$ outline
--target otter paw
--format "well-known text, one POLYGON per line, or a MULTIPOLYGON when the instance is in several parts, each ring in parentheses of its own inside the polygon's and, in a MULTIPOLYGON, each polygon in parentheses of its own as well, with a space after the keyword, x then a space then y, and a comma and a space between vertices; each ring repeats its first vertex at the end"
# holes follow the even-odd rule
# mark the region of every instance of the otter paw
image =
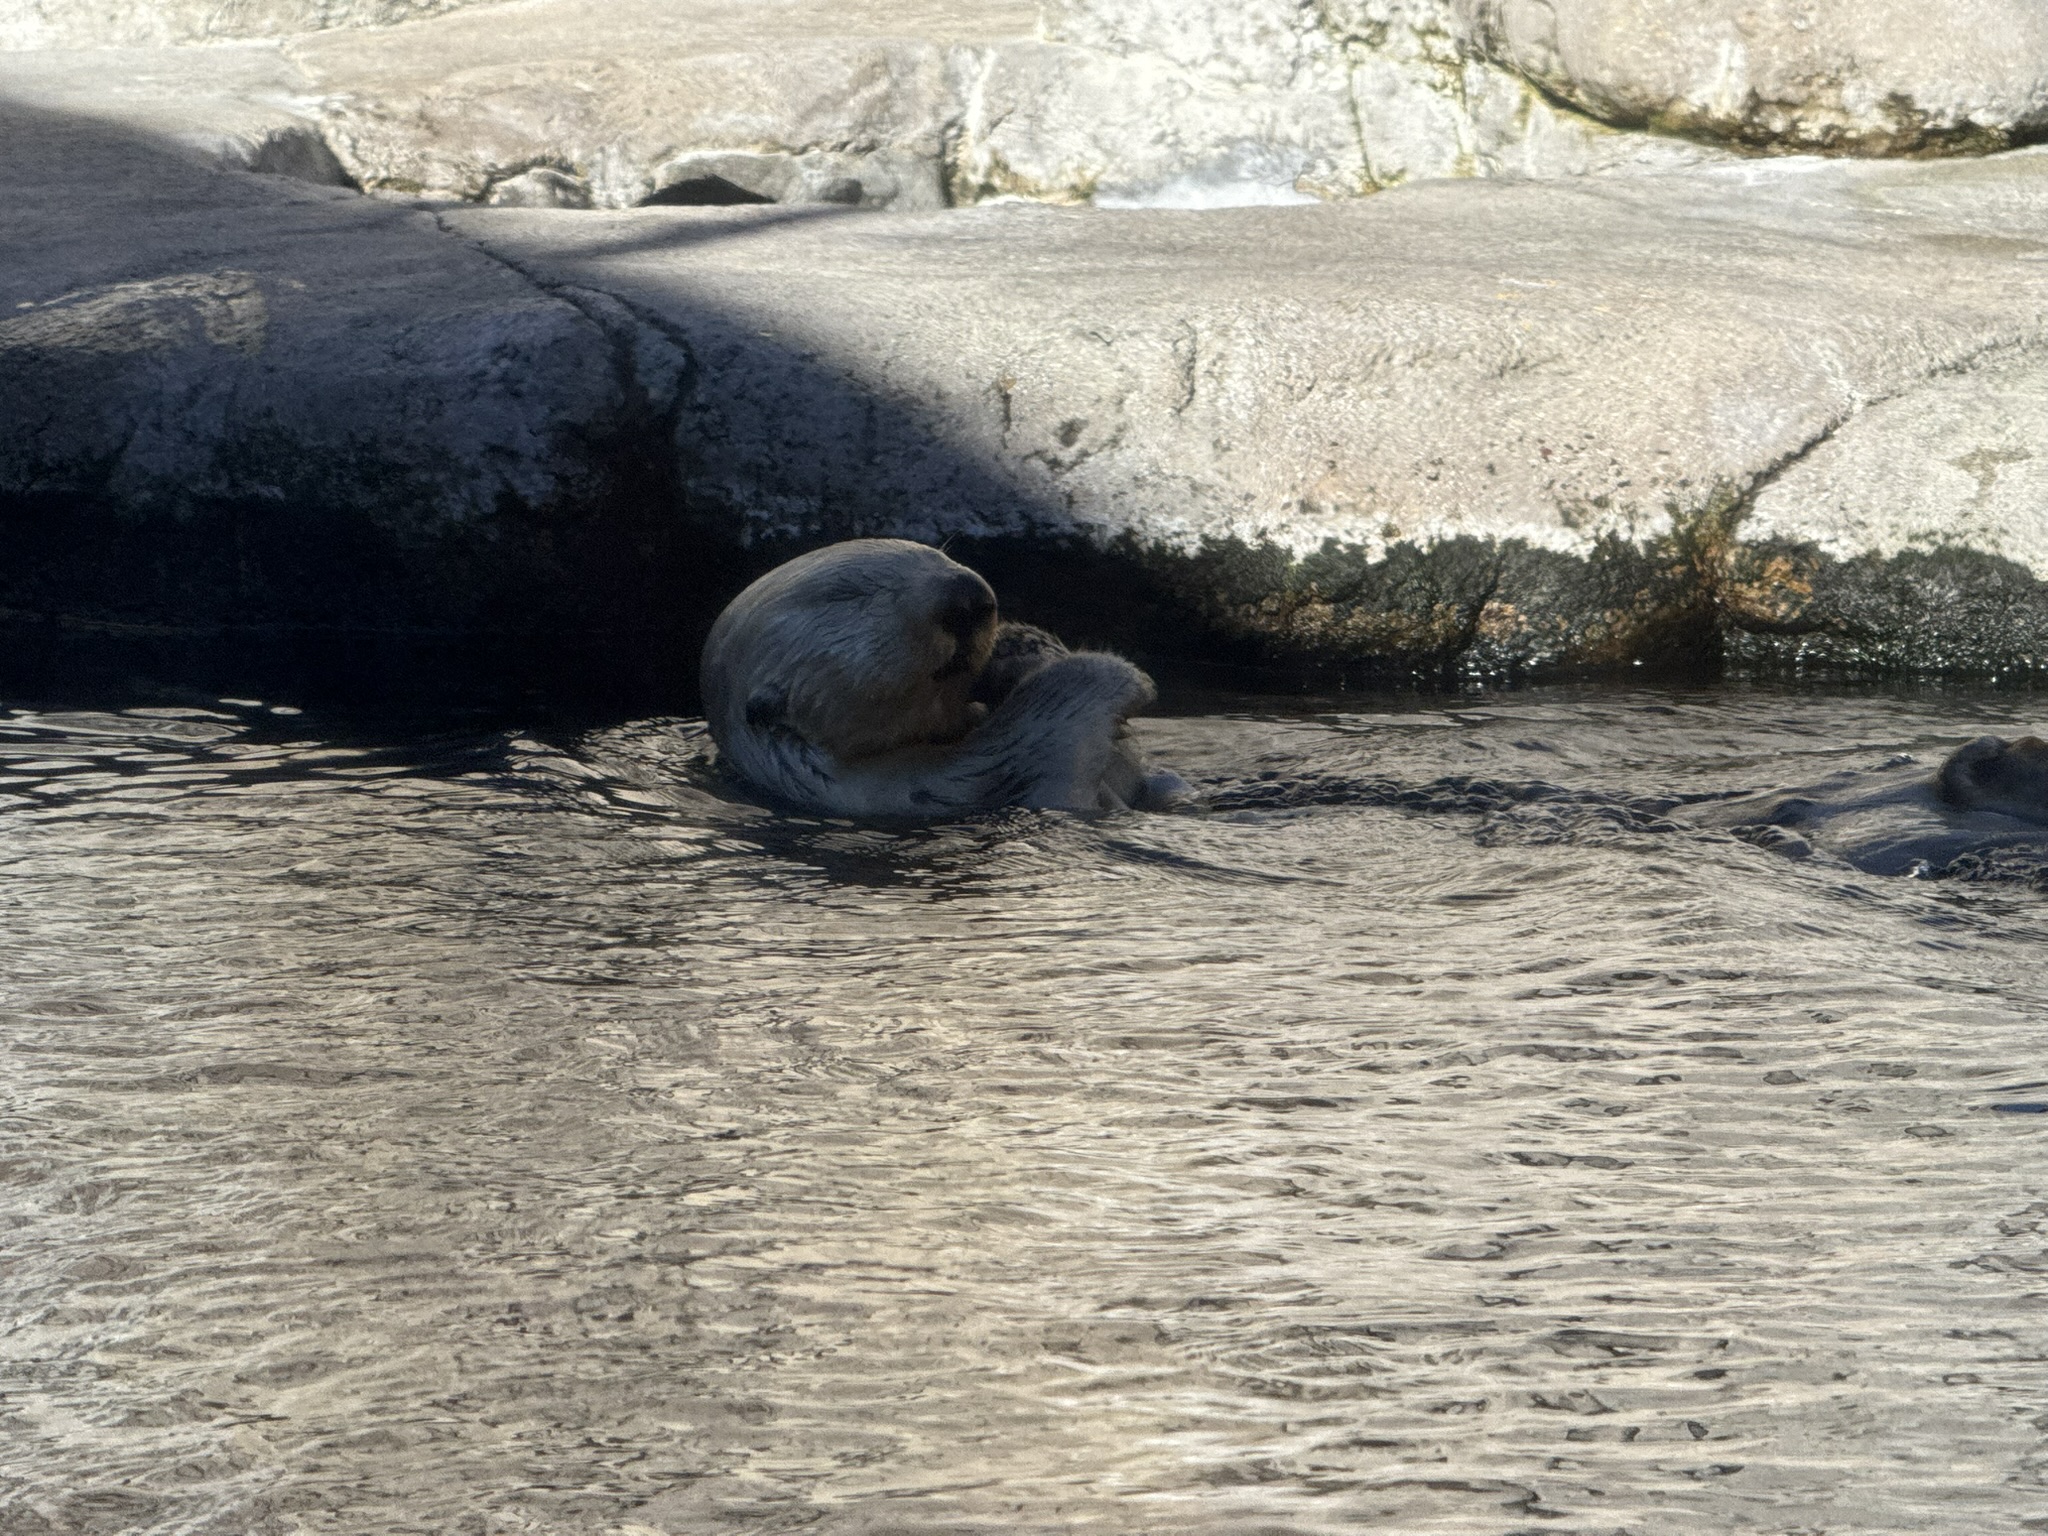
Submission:
POLYGON ((1047 665, 1071 654, 1066 646, 1049 632, 1035 626, 1006 621, 999 625, 989 659, 975 683, 972 699, 991 708, 999 704, 1020 685, 1047 665))

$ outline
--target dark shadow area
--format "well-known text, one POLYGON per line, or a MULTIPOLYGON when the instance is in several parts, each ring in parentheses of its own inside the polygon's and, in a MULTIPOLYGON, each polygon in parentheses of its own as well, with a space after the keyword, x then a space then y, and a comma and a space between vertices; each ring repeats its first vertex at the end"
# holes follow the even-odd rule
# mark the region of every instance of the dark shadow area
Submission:
POLYGON ((721 176, 707 175, 674 183, 642 199, 638 207, 679 206, 685 207, 763 205, 774 203, 774 199, 742 187, 721 176))
MULTIPOLYGON (((334 293, 333 248, 352 239, 406 282, 445 263, 447 293, 425 322, 478 329, 478 368, 501 366, 463 264, 508 283, 503 265, 391 204, 306 190, 276 177, 217 172, 174 148, 114 125, 0 103, 11 154, 0 178, 12 214, 0 228, 0 694, 15 700, 244 694, 375 710, 391 706, 527 711, 543 703, 591 714, 693 709, 697 650, 716 610, 781 552, 743 550, 721 508, 694 507, 681 491, 673 398, 656 398, 635 371, 628 339, 612 336, 616 397, 606 410, 559 422, 544 457, 556 487, 545 499, 501 492, 489 517, 451 520, 427 507, 435 465, 336 433, 309 450, 278 400, 296 388, 300 411, 348 410, 346 387, 371 395, 407 390, 403 371, 330 382, 291 327, 339 338, 395 327, 376 270, 334 293), (57 300, 225 270, 268 303, 260 346, 207 348, 197 334, 221 318, 205 299, 168 317, 138 304, 68 345, 6 323, 29 311, 61 311, 57 300), (170 384, 195 395, 194 416, 215 415, 203 470, 169 492, 137 497, 122 483, 136 439, 181 409, 170 384), (94 435, 117 404, 142 421, 94 435), (391 251, 393 222, 410 217, 417 231, 391 251), (204 356, 196 381, 174 372, 193 352, 204 356)), ((710 224, 664 231, 664 246, 755 233, 762 223, 830 214, 802 208, 734 229, 710 224)), ((534 285, 522 280, 512 301, 531 304, 534 285)))

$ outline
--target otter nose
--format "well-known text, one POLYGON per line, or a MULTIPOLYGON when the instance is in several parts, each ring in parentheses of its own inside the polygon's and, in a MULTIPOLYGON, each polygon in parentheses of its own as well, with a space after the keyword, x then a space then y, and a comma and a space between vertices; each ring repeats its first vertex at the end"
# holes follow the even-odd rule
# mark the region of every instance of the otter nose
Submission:
POLYGON ((992 623, 997 610, 994 594, 985 581, 971 572, 963 571, 950 578, 941 599, 937 616, 938 624, 964 646, 972 642, 976 635, 992 623))

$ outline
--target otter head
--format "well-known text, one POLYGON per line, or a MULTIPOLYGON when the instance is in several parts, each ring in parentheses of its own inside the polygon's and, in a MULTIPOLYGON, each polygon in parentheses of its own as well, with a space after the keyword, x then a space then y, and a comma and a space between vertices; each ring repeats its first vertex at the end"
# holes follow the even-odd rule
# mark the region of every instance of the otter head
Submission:
POLYGON ((2048 742, 2030 735, 2011 742, 1988 735, 1963 746, 1944 763, 1937 782, 1942 799, 1954 808, 1990 810, 2029 820, 2048 822, 2048 742))
POLYGON ((994 646, 998 615, 993 591, 980 576, 928 545, 873 538, 832 545, 795 559, 760 578, 730 604, 712 628, 703 656, 703 696, 715 737, 724 746, 744 729, 787 731, 845 763, 917 744, 958 740, 981 718, 971 691, 994 646))

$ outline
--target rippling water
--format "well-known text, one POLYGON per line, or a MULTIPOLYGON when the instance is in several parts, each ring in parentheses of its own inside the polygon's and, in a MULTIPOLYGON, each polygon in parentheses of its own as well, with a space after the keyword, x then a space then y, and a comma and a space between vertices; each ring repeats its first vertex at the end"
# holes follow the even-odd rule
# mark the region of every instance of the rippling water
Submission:
POLYGON ((2000 1532, 2042 1528, 2048 1511, 2048 1089, 2044 903, 2021 857, 1971 881, 1868 874, 1825 847, 1801 862, 1692 822, 1717 796, 1932 766, 1962 739, 2040 722, 2026 698, 1821 697, 1736 691, 1677 695, 1540 691, 1359 713, 1226 713, 1145 723, 1147 745, 1213 797, 1208 813, 1091 820, 1023 813, 911 832, 782 819, 722 793, 691 724, 656 721, 546 741, 515 733, 378 739, 248 705, 0 716, 0 902, 5 919, 0 1531, 36 1533, 1019 1533, 2000 1532))

